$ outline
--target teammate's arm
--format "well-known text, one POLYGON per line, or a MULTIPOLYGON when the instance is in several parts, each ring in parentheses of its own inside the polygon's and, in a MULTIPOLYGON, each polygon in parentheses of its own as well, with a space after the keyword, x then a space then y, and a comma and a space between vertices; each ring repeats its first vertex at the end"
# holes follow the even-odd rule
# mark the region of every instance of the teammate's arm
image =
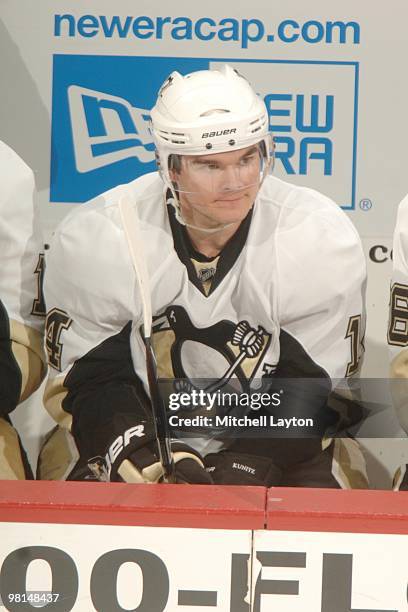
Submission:
POLYGON ((2 246, 2 264, 0 274, 0 439, 2 443, 0 450, 0 478, 23 478, 29 475, 28 464, 24 465, 20 442, 16 431, 12 426, 8 415, 14 410, 19 403, 29 397, 39 386, 45 374, 45 358, 43 348, 44 303, 42 298, 41 283, 43 268, 42 240, 38 225, 38 214, 34 200, 34 179, 32 171, 18 155, 4 143, 0 142, 0 239, 2 246))
POLYGON ((402 428, 408 433, 408 197, 406 197, 399 206, 393 242, 393 270, 390 291, 388 331, 387 336, 391 360, 390 368, 391 388, 394 405, 402 428))

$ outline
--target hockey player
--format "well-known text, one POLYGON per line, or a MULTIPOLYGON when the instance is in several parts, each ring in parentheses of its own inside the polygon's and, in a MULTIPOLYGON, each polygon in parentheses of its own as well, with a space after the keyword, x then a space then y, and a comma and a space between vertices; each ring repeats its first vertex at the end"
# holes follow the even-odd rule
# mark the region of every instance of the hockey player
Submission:
MULTIPOLYGON (((390 349, 391 361, 390 375, 391 381, 391 389, 395 408, 402 428, 408 433, 408 291, 408 196, 402 200, 399 207, 393 241, 393 268, 390 295, 388 337, 388 341, 390 349)), ((394 478, 394 489, 408 490, 408 471, 406 465, 398 468, 394 478)))
POLYGON ((18 155, 4 143, 0 142, 0 238, 2 251, 0 277, 0 479, 23 479, 32 476, 31 471, 17 433, 10 420, 9 415, 19 403, 30 396, 38 387, 45 374, 45 356, 43 350, 43 331, 45 311, 41 288, 41 280, 44 264, 40 234, 37 230, 38 220, 35 215, 33 198, 34 184, 33 173, 18 155))
MULTIPOLYGON (((274 380, 286 379, 280 416, 310 417, 315 426, 310 438, 302 424, 293 439, 270 438, 266 427, 259 439, 242 436, 235 439, 174 440, 172 446, 178 482, 210 482, 204 467, 216 483, 358 487, 367 487, 364 463, 356 443, 324 437, 329 414, 327 400, 335 381, 358 372, 363 325, 365 265, 359 237, 344 213, 331 200, 312 190, 291 185, 269 175, 274 155, 267 110, 244 77, 227 65, 219 70, 201 71, 184 76, 174 72, 161 87, 151 118, 159 170, 103 194, 68 217, 57 230, 51 247, 45 290, 47 305, 47 348, 51 372, 44 403, 61 426, 44 446, 38 470, 41 478, 90 478, 89 465, 100 478, 136 482, 159 481, 161 473, 148 396, 142 337, 142 297, 130 256, 119 204, 129 199, 140 220, 142 245, 149 275, 153 314, 153 338, 160 379, 174 380, 174 389, 198 390, 200 382, 206 393, 222 391, 229 384, 250 395, 254 389, 271 391, 274 380)), ((271 407, 249 412, 249 417, 274 415, 271 407)))

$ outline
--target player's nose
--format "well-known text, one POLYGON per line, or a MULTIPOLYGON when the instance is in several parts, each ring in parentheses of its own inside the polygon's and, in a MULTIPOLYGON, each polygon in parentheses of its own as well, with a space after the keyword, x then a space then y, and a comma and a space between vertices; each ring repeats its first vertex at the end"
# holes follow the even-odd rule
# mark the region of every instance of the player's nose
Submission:
POLYGON ((221 183, 220 187, 222 191, 236 191, 245 187, 244 177, 242 176, 241 167, 233 165, 227 165, 223 170, 221 179, 221 183))

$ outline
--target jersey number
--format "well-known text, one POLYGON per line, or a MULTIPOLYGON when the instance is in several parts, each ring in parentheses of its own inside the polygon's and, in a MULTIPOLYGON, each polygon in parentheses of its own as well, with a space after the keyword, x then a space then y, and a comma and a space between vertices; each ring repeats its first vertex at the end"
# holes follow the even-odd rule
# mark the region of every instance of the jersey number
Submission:
POLYGON ((399 346, 408 346, 408 286, 396 283, 392 287, 390 301, 390 312, 388 332, 388 340, 389 344, 399 346))
POLYGON ((32 315, 41 316, 46 316, 46 311, 45 302, 43 292, 43 281, 45 269, 45 261, 44 254, 40 253, 37 265, 35 269, 35 274, 37 274, 37 298, 34 299, 31 313, 32 315))
POLYGON ((47 314, 46 323, 46 337, 45 341, 49 364, 57 370, 61 371, 61 356, 63 347, 60 338, 62 331, 68 329, 72 322, 72 320, 65 311, 55 308, 47 314))
POLYGON ((358 370, 361 357, 364 351, 364 346, 363 342, 364 340, 361 333, 361 315, 357 315, 350 317, 346 335, 345 337, 351 339, 351 361, 347 364, 346 377, 354 375, 358 370))

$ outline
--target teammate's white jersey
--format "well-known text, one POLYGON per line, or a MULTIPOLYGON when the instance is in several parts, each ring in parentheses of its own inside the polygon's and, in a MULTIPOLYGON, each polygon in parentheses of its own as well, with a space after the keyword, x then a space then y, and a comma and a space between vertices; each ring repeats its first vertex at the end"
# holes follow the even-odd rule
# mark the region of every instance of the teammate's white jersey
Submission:
POLYGON ((393 268, 390 295, 388 335, 388 343, 390 348, 391 364, 390 375, 392 379, 399 379, 393 381, 391 386, 394 403, 402 426, 408 433, 408 195, 400 202, 393 241, 393 268))
MULTIPOLYGON (((364 325, 365 261, 359 237, 351 222, 336 204, 316 191, 294 186, 270 176, 265 180, 250 214, 218 257, 210 259, 195 252, 188 239, 186 230, 175 219, 171 206, 166 207, 162 181, 155 172, 108 191, 69 215, 56 230, 51 246, 45 281, 45 294, 48 312, 46 341, 51 371, 45 398, 47 408, 59 422, 69 426, 73 415, 76 435, 83 428, 90 428, 86 415, 93 394, 99 393, 98 410, 105 416, 122 408, 119 395, 104 393, 100 389, 130 379, 124 361, 132 356, 136 372, 147 390, 143 343, 141 338, 142 306, 138 287, 118 209, 118 203, 124 194, 132 199, 141 222, 143 245, 149 274, 154 322, 153 328, 159 375, 166 378, 211 379, 214 390, 230 380, 244 391, 259 386, 265 376, 344 378, 358 371, 364 325)), ((89 407, 87 416, 96 428, 95 419, 89 407)), ((95 453, 104 449, 92 448, 95 453)))
POLYGON ((25 399, 40 384, 45 372, 43 345, 43 333, 45 309, 41 289, 41 277, 44 265, 43 247, 39 225, 39 218, 33 201, 34 179, 32 171, 18 155, 4 143, 0 142, 0 235, 1 257, 0 280, 0 416, 9 413, 21 399, 25 399))

